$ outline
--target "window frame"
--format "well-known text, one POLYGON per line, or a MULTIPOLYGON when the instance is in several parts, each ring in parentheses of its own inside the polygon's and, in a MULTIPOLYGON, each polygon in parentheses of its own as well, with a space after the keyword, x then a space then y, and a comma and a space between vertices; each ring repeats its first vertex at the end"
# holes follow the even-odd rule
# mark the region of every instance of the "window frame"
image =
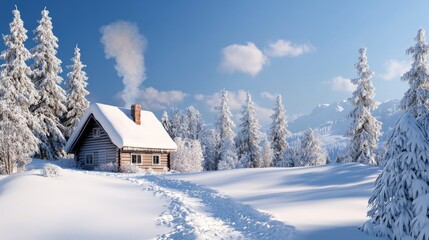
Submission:
POLYGON ((101 128, 97 127, 96 127, 92 129, 92 134, 94 138, 99 138, 101 135, 101 128))
POLYGON ((92 153, 88 153, 90 154, 85 154, 85 165, 94 165, 94 158, 92 153), (88 157, 90 157, 90 162, 89 164, 88 157))
POLYGON ((143 163, 143 158, 142 154, 135 153, 131 153, 131 157, 130 160, 131 164, 133 164, 138 165, 143 163), (136 156, 136 160, 135 164, 133 161, 133 157, 136 156))
POLYGON ((161 165, 161 154, 152 154, 152 165, 161 165), (154 157, 158 157, 158 163, 154 163, 154 157))

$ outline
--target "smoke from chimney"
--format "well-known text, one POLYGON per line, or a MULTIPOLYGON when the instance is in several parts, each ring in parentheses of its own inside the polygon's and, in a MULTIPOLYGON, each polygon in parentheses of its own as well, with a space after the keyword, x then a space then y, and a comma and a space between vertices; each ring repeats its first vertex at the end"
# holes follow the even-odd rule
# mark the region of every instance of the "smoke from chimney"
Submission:
POLYGON ((134 23, 123 21, 118 21, 102 27, 100 31, 102 35, 101 41, 104 46, 105 57, 108 59, 114 58, 116 62, 115 68, 117 71, 118 76, 122 77, 122 81, 124 85, 124 88, 120 94, 120 96, 124 102, 126 107, 127 107, 136 102, 140 93, 141 93, 140 86, 146 78, 144 59, 144 52, 146 45, 146 39, 139 31, 138 26, 134 23))

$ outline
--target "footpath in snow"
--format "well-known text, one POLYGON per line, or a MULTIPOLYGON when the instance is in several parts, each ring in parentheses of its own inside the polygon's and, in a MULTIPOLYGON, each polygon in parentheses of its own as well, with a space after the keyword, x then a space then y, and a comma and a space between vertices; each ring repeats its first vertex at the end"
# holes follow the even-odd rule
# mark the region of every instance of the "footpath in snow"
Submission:
POLYGON ((374 182, 381 170, 377 167, 351 163, 349 164, 333 164, 311 167, 279 168, 240 169, 226 171, 168 175, 164 176, 169 179, 184 180, 214 189, 221 193, 229 196, 238 202, 248 204, 254 208, 272 215, 277 219, 296 228, 296 239, 315 240, 352 240, 381 239, 366 235, 357 228, 366 221, 367 202, 373 190, 374 182))
POLYGON ((159 224, 174 228, 171 232, 162 235, 157 239, 286 239, 292 239, 294 232, 294 228, 282 222, 273 219, 271 215, 257 211, 248 205, 241 204, 230 198, 220 194, 216 191, 196 184, 185 181, 169 179, 159 175, 138 175, 132 176, 125 174, 102 174, 111 175, 130 181, 143 187, 143 189, 154 192, 156 196, 169 199, 170 203, 167 211, 164 212, 158 220, 159 224))

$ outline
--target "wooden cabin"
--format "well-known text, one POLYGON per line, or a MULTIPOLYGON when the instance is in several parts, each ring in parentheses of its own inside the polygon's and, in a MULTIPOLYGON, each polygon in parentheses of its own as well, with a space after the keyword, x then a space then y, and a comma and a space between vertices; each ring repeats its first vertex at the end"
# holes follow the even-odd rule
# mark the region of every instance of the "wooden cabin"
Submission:
POLYGON ((109 163, 113 163, 118 167, 118 171, 124 166, 128 164, 133 164, 142 169, 152 169, 158 172, 164 171, 165 167, 170 168, 170 152, 176 151, 177 147, 154 114, 149 111, 142 111, 140 105, 132 105, 131 109, 121 108, 97 103, 93 103, 87 110, 65 146, 66 153, 74 154, 76 162, 85 169, 91 170, 100 165, 109 163))

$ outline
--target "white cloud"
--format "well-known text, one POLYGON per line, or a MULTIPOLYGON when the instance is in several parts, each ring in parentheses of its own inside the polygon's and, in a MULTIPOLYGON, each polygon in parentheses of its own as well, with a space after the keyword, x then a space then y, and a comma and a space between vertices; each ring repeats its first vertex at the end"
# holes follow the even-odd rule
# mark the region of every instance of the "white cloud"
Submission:
POLYGON ((135 102, 141 103, 143 109, 152 110, 157 110, 164 109, 170 106, 175 103, 181 102, 185 98, 187 94, 180 91, 175 90, 171 91, 159 91, 152 87, 141 90, 135 102))
POLYGON ((350 79, 345 78, 341 76, 336 76, 331 80, 325 83, 329 84, 331 88, 331 90, 336 91, 352 92, 356 90, 356 85, 352 83, 350 79))
MULTIPOLYGON (((229 107, 234 116, 234 122, 238 125, 241 116, 240 111, 241 113, 242 106, 245 102, 247 98, 247 91, 243 90, 236 91, 228 91, 229 107)), ((216 108, 220 105, 221 92, 217 92, 211 95, 206 95, 198 94, 194 96, 196 100, 203 102, 207 105, 212 112, 216 112, 216 108)), ((272 109, 259 106, 256 102, 255 105, 255 109, 256 113, 261 125, 268 125, 271 121, 270 117, 274 112, 272 109)))
POLYGON ((254 76, 260 72, 264 66, 268 61, 265 55, 258 49, 254 43, 248 41, 247 45, 242 45, 236 44, 230 45, 222 49, 223 57, 219 66, 221 70, 230 73, 232 73, 237 71, 246 73, 254 76))
POLYGON ((263 97, 270 100, 276 100, 278 94, 274 94, 267 92, 262 92, 261 95, 263 97))
POLYGON ((134 23, 123 21, 117 21, 104 26, 100 29, 102 36, 100 41, 104 46, 105 57, 108 59, 114 58, 116 62, 115 68, 117 71, 118 76, 122 77, 122 81, 125 87, 119 95, 125 103, 126 106, 130 106, 131 104, 135 103, 139 93, 142 82, 146 79, 144 57, 144 52, 147 42, 144 36, 139 31, 138 26, 134 23))
POLYGON ((268 48, 265 52, 268 56, 273 57, 278 57, 289 56, 296 57, 313 50, 313 47, 309 44, 293 44, 292 42, 280 39, 275 42, 270 44, 268 48))
POLYGON ((385 63, 386 70, 385 73, 381 74, 381 78, 385 80, 392 80, 400 77, 411 68, 411 63, 407 61, 400 61, 392 59, 385 63))

